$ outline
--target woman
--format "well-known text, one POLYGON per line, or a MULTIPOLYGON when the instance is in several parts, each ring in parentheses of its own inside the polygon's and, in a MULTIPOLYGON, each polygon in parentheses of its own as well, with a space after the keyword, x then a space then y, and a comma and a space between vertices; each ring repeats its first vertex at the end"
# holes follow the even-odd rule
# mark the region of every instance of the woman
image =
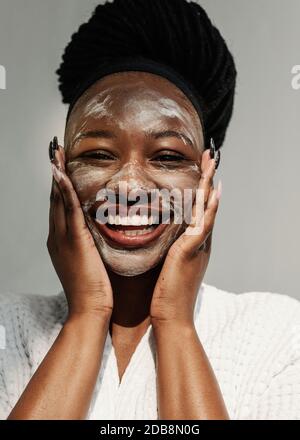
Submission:
POLYGON ((213 181, 220 159, 220 149, 232 114, 236 72, 233 59, 223 39, 199 5, 181 0, 117 0, 97 7, 89 22, 81 26, 66 49, 59 73, 63 101, 70 104, 65 131, 64 147, 58 145, 56 137, 50 144, 50 156, 53 175, 49 217, 48 251, 63 288, 61 294, 48 297, 36 296, 1 298, 1 323, 6 329, 6 349, 1 351, 1 418, 16 419, 222 419, 297 418, 300 413, 300 347, 299 340, 300 302, 286 296, 264 292, 250 292, 238 295, 220 290, 203 282, 211 251, 213 229, 221 193, 220 183, 215 189, 213 181), (190 189, 191 199, 181 199, 184 212, 193 215, 176 223, 180 204, 164 198, 162 190, 183 196, 190 189), (129 211, 139 199, 143 201, 137 205, 147 213, 129 211), (164 215, 169 215, 169 221, 164 222, 164 215))

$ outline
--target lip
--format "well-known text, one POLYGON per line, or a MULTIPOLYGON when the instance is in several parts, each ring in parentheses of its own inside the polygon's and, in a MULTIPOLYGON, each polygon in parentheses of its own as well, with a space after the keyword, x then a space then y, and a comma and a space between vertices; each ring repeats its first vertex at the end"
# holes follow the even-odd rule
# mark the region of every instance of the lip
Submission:
MULTIPOLYGON (((170 223, 160 223, 153 231, 143 234, 135 236, 127 236, 118 230, 114 230, 108 227, 107 224, 101 223, 94 217, 94 222, 97 228, 102 234, 106 236, 107 239, 113 243, 118 244, 124 247, 130 247, 134 248, 139 247, 143 247, 150 243, 159 237, 166 228, 170 223)), ((138 225, 135 229, 139 229, 138 225)))

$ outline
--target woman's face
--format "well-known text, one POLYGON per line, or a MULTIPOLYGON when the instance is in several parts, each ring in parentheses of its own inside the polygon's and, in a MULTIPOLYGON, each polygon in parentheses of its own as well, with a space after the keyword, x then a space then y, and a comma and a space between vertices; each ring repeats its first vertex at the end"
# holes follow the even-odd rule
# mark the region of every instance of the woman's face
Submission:
MULTIPOLYGON (((156 266, 166 254, 171 245, 186 228, 186 222, 179 223, 174 221, 175 204, 171 202, 170 222, 160 219, 160 223, 151 225, 155 219, 151 218, 150 205, 165 213, 168 205, 165 199, 159 195, 161 190, 167 194, 172 191, 182 195, 187 188, 194 195, 199 182, 201 158, 204 146, 201 124, 195 109, 183 92, 165 78, 147 72, 122 72, 108 75, 92 85, 80 98, 72 110, 66 129, 65 137, 66 168, 80 200, 88 225, 104 263, 114 272, 124 276, 134 276, 145 272, 156 266), (121 218, 114 216, 109 217, 109 223, 100 222, 97 214, 103 201, 98 193, 105 190, 116 195, 114 206, 121 218), (146 212, 146 224, 138 226, 128 225, 134 217, 128 218, 128 208, 139 201, 144 210, 150 208, 146 212), (133 195, 132 201, 127 204, 127 194, 133 195), (140 192, 144 191, 141 199, 133 197, 140 192), (121 226, 113 223, 128 223, 121 226)), ((136 216, 132 223, 138 224, 141 216, 136 216)))

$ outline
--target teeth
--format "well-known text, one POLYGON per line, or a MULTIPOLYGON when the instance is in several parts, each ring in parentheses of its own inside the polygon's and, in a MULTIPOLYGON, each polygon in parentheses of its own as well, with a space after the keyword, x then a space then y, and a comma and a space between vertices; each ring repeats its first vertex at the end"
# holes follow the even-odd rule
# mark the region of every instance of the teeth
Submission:
POLYGON ((142 224, 141 221, 141 217, 139 215, 135 215, 131 217, 129 217, 130 226, 131 225, 137 225, 137 226, 142 224))
POLYGON ((141 223, 142 225, 146 225, 149 224, 148 217, 149 216, 143 215, 141 218, 141 223))
POLYGON ((147 214, 142 216, 138 215, 128 216, 124 216, 116 215, 116 216, 109 214, 108 219, 109 224, 114 225, 136 225, 134 226, 158 224, 159 222, 159 217, 156 215, 152 215, 148 218, 147 214))
POLYGON ((127 217, 122 217, 121 215, 120 220, 120 224, 123 225, 128 225, 129 218, 127 217))
POLYGON ((137 230, 129 230, 123 231, 124 235, 129 236, 133 236, 142 235, 150 232, 155 228, 150 226, 151 227, 145 228, 147 229, 137 230))

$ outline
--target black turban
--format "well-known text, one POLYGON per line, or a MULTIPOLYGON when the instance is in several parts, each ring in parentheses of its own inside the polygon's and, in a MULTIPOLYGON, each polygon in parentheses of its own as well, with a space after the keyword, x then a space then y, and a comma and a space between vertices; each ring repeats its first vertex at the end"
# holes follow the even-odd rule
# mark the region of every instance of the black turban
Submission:
POLYGON ((209 148, 209 140, 212 136, 217 150, 223 144, 226 131, 232 115, 236 80, 236 70, 233 57, 219 31, 213 25, 203 8, 197 3, 184 0, 114 0, 97 6, 88 22, 82 24, 72 37, 63 54, 61 65, 56 72, 59 78, 59 87, 64 103, 70 104, 68 115, 79 96, 95 81, 106 74, 124 70, 141 70, 157 72, 172 80, 183 90, 193 103, 200 117, 203 127, 205 143, 205 148, 209 148), (132 65, 140 66, 135 69, 130 69, 132 65))

